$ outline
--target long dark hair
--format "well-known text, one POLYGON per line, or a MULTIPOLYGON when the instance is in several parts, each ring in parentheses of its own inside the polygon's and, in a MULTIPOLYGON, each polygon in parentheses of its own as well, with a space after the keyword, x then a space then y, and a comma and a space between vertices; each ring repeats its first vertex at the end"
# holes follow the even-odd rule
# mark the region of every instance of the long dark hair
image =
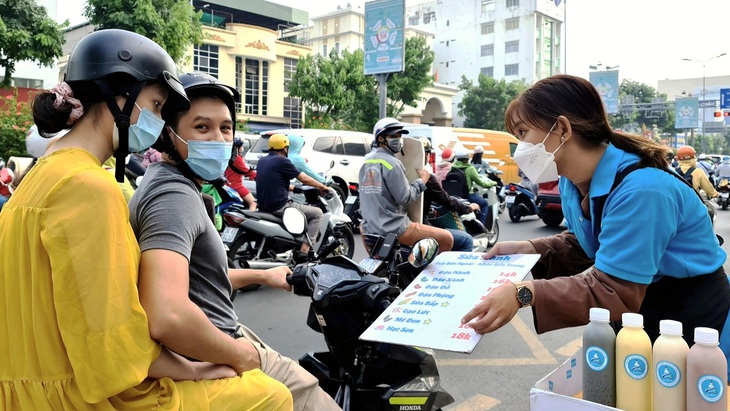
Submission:
POLYGON ((515 118, 530 126, 549 129, 561 115, 567 118, 575 135, 579 136, 578 141, 588 147, 596 147, 605 143, 610 143, 620 149, 640 155, 640 166, 666 168, 668 148, 642 136, 614 131, 610 126, 603 103, 597 90, 589 81, 579 77, 568 75, 555 75, 537 82, 511 102, 505 113, 505 127, 514 135, 516 131, 515 118))

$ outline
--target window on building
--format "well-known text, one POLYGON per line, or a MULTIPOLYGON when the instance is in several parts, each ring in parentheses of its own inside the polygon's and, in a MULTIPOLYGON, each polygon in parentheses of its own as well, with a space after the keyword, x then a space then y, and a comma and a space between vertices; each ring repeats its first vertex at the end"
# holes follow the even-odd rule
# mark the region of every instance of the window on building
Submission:
POLYGON ((335 45, 335 52, 338 56, 340 53, 340 49, 339 42, 336 42, 335 45))
POLYGON ((323 56, 327 57, 328 55, 327 44, 325 44, 321 47, 323 47, 323 53, 322 51, 323 56))
POLYGON ((519 5, 519 0, 506 0, 506 7, 518 7, 519 5))
MULTIPOLYGON (((31 88, 42 89, 44 88, 43 80, 37 79, 30 79, 26 78, 12 77, 11 80, 11 87, 27 88, 31 88)), ((0 77, 0 81, 4 80, 4 77, 0 77)))
POLYGON ((268 115, 268 76, 269 78, 268 62, 250 59, 246 59, 244 68, 245 74, 243 77, 245 82, 244 97, 244 114, 264 115, 268 115))
POLYGON ((485 13, 488 11, 494 10, 495 8, 495 0, 481 0, 481 13, 485 13))
POLYGON ((297 59, 285 58, 284 61, 284 91, 289 93, 289 84, 291 81, 295 72, 296 72, 296 68, 298 61, 297 59))
POLYGON ((301 100, 297 98, 285 97, 284 100, 283 115, 290 120, 290 128, 302 128, 302 109, 301 100))
POLYGON ((481 26, 481 34, 485 35, 486 34, 490 34, 494 33, 494 22, 490 22, 488 23, 482 23, 481 26))
POLYGON ((520 21, 519 17, 515 18, 505 19, 505 30, 515 30, 519 29, 520 23, 519 25, 520 21))
POLYGON ((519 75, 519 64, 509 64, 505 65, 505 76, 514 76, 519 75))
POLYGON ((481 48, 481 55, 482 57, 487 56, 493 56, 494 54, 494 44, 489 44, 487 45, 482 45, 481 48))
POLYGON ((409 26, 415 26, 419 24, 419 17, 417 16, 410 16, 408 22, 409 26))
POLYGON ((193 64, 193 71, 206 73, 218 79, 219 71, 219 46, 205 44, 194 47, 193 64))
POLYGON ((489 77, 493 77, 494 75, 494 68, 492 67, 482 67, 480 70, 480 74, 489 77))
POLYGON ((507 41, 509 42, 505 42, 505 53, 515 53, 519 52, 519 41, 507 41))

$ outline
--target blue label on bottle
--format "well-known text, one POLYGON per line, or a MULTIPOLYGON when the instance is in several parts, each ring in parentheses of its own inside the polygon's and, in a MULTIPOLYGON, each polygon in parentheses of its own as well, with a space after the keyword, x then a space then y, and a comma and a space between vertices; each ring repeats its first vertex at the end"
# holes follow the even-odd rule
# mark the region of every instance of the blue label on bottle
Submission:
POLYGON ((591 346, 586 349, 585 356, 585 360, 588 367, 594 371, 600 372, 604 370, 607 366, 609 361, 608 356, 605 350, 600 347, 595 346, 591 346))
POLYGON ((668 388, 672 388, 678 385, 681 380, 681 371, 674 363, 666 361, 661 361, 657 363, 656 369, 656 373, 657 381, 663 386, 668 388))
POLYGON ((635 379, 640 380, 646 377, 648 369, 648 364, 646 358, 642 356, 637 354, 633 354, 626 357, 624 364, 624 368, 627 374, 631 377, 635 379))
POLYGON ((714 403, 720 400, 723 396, 724 384, 720 378, 714 375, 704 375, 698 379, 697 388, 701 397, 705 400, 711 403, 714 403))

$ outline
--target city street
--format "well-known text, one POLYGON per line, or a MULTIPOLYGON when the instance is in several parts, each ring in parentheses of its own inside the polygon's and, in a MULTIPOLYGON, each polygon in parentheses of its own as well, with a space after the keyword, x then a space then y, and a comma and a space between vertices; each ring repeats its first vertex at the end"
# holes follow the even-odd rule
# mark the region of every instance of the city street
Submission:
MULTIPOLYGON (((440 351, 436 354, 443 385, 457 401, 446 409, 457 411, 505 410, 529 410, 529 390, 535 383, 569 357, 580 345, 582 327, 557 331, 537 336, 534 330, 531 311, 523 308, 511 323, 498 331, 484 336, 471 355, 440 351)), ((242 322, 250 327, 271 345, 287 356, 297 359, 306 352, 327 350, 322 336, 307 327, 306 320, 309 300, 280 290, 263 288, 249 293, 239 293, 235 301, 236 308, 242 322)), ((512 223, 505 212, 500 217, 501 241, 535 238, 556 233, 561 229, 550 229, 535 217, 529 217, 518 223, 512 223)), ((730 211, 718 210, 717 233, 730 240, 730 211)), ((359 262, 365 255, 358 236, 356 240, 357 249, 354 260, 359 262)), ((730 252, 727 242, 724 249, 730 252)))

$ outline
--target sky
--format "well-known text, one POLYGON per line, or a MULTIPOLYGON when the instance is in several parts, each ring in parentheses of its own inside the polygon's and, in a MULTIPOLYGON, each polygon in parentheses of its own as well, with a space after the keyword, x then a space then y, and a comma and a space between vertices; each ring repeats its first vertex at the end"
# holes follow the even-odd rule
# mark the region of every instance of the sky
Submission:
MULTIPOLYGON (((693 0, 689 1, 669 0, 563 0, 566 10, 567 35, 564 44, 567 50, 566 67, 568 73, 588 78, 589 65, 619 66, 619 80, 628 79, 648 84, 656 88, 659 80, 685 78, 702 78, 704 61, 706 77, 730 75, 730 36, 725 37, 730 31, 730 0, 693 0), (709 61, 712 57, 728 52, 727 56, 709 61), (685 58, 697 61, 686 62, 685 58)), ((325 14, 347 4, 348 0, 321 0, 304 2, 300 0, 268 0, 307 11, 311 17, 325 14)), ((83 22, 82 11, 85 0, 59 0, 59 19, 69 19, 72 25, 83 22)), ((428 2, 423 0, 406 0, 407 5, 428 2)), ((363 5, 364 1, 350 0, 351 5, 363 5)))

